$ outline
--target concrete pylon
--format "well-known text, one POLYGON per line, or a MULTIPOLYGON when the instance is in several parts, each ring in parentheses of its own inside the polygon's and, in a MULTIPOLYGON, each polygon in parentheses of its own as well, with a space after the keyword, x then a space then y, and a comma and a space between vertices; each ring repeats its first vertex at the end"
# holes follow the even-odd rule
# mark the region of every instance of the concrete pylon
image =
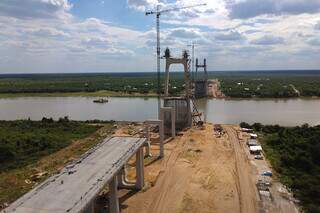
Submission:
POLYGON ((188 62, 188 58, 175 58, 167 57, 166 59, 165 76, 165 97, 168 97, 169 95, 169 83, 170 75, 169 77, 170 66, 173 64, 182 64, 184 68, 185 80, 185 89, 187 97, 190 97, 190 82, 189 75, 188 62))

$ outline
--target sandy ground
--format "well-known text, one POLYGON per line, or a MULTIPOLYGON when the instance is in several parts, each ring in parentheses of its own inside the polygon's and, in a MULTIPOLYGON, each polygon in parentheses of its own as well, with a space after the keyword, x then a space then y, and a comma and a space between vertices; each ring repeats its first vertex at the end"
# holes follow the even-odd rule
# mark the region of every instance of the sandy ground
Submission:
MULTIPOLYGON (((146 186, 142 192, 133 193, 122 191, 120 200, 122 201, 122 212, 156 213, 169 212, 242 212, 248 213, 253 212, 258 212, 258 206, 257 195, 250 173, 251 171, 249 162, 244 157, 242 153, 242 147, 239 145, 236 133, 231 126, 225 127, 228 133, 220 138, 215 137, 212 125, 207 124, 203 130, 197 129, 188 130, 165 146, 165 158, 147 163, 145 168, 146 186)), ((157 155, 157 148, 153 146, 153 154, 157 155)))
POLYGON ((225 96, 220 89, 220 83, 218 79, 210 79, 212 80, 208 80, 208 95, 214 98, 224 98, 225 96))
POLYGON ((229 137, 229 142, 233 145, 235 154, 237 175, 238 177, 237 182, 239 189, 238 191, 240 199, 241 208, 241 212, 258 212, 258 194, 255 183, 255 172, 247 157, 245 153, 244 144, 238 139, 238 135, 234 127, 230 126, 224 126, 225 131, 226 130, 229 137))
MULTIPOLYGON (((256 184, 261 177, 261 172, 273 170, 266 160, 255 160, 253 155, 250 154, 246 142, 249 136, 247 133, 241 133, 238 125, 222 125, 223 129, 223 134, 218 134, 215 132, 212 124, 206 124, 204 128, 200 129, 195 127, 182 133, 165 145, 165 157, 162 159, 158 159, 159 149, 157 145, 152 145, 151 149, 153 156, 145 159, 145 186, 143 190, 139 192, 120 190, 119 194, 121 205, 121 212, 130 213, 177 213, 192 212, 207 213, 211 212, 234 213, 239 212, 243 213, 264 212, 294 213, 299 212, 290 194, 286 190, 279 181, 272 177, 269 181, 273 183, 270 189, 270 199, 258 192, 256 184)), ((115 134, 118 135, 129 135, 141 130, 141 126, 132 124, 118 129, 115 134)), ((127 168, 129 179, 134 180, 135 175, 134 164, 134 159, 132 159, 127 168)), ((158 141, 154 132, 152 141, 158 141)))

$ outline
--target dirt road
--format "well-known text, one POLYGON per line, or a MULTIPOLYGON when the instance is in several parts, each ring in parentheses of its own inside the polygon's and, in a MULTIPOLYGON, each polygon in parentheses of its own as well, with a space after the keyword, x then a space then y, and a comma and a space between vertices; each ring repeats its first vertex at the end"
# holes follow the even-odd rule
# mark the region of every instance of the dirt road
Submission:
MULTIPOLYGON (((165 146, 165 159, 148 164, 145 169, 145 175, 147 186, 144 191, 131 196, 123 195, 122 212, 157 213, 200 212, 198 213, 220 212, 224 213, 229 212, 242 212, 249 213, 258 212, 254 190, 249 189, 253 186, 247 177, 250 176, 250 170, 243 156, 236 156, 241 154, 241 148, 239 144, 233 147, 233 143, 238 142, 233 130, 227 127, 231 140, 229 140, 227 135, 220 138, 215 137, 212 125, 206 125, 206 130, 192 129, 185 132, 183 136, 178 137, 165 146), (241 163, 236 161, 244 161, 241 163), (249 196, 244 198, 241 196, 249 196)), ((157 150, 153 150, 155 154, 157 150)))
POLYGON ((254 180, 254 171, 244 151, 243 142, 242 144, 238 138, 237 133, 233 127, 229 126, 224 126, 224 128, 227 132, 230 141, 233 146, 235 155, 237 176, 238 178, 238 190, 240 201, 240 208, 242 213, 251 212, 258 212, 258 192, 257 192, 254 180))

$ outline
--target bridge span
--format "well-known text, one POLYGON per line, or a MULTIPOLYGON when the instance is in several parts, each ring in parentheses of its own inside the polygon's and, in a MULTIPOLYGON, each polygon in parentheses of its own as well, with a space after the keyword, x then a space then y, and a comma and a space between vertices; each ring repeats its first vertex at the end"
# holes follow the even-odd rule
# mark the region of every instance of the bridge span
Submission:
POLYGON ((118 187, 129 188, 142 189, 144 184, 143 161, 143 147, 147 140, 144 138, 122 137, 112 137, 106 139, 101 143, 87 152, 78 160, 68 165, 58 174, 54 175, 10 205, 10 206, 1 212, 6 213, 12 212, 17 213, 56 213, 79 212, 93 212, 95 200, 98 195, 105 186, 109 183, 109 206, 110 212, 115 213, 119 212, 119 203, 117 195, 117 191, 118 187), (125 180, 124 166, 135 153, 136 155, 136 166, 137 178, 136 182, 130 185, 125 180))

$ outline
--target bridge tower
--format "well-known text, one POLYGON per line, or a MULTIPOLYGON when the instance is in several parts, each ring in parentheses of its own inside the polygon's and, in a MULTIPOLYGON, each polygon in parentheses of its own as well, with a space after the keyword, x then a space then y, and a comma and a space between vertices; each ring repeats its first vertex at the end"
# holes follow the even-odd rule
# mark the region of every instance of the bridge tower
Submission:
POLYGON ((197 57, 196 62, 196 71, 195 76, 193 81, 194 87, 194 97, 197 99, 207 97, 208 93, 208 79, 207 66, 206 59, 204 59, 203 64, 199 64, 199 61, 197 57), (202 73, 197 72, 202 68, 204 72, 202 73))
MULTIPOLYGON (((194 100, 194 96, 192 93, 192 86, 190 76, 190 64, 191 60, 189 59, 189 55, 187 51, 183 51, 182 58, 175 58, 171 57, 168 47, 165 52, 164 58, 166 59, 165 78, 164 106, 165 107, 171 107, 175 109, 175 116, 176 116, 175 120, 176 130, 181 130, 187 127, 191 127, 193 123, 196 124, 203 120, 201 118, 201 113, 199 113, 194 100), (182 64, 184 68, 185 95, 178 97, 169 97, 169 73, 171 64, 182 64)), ((164 122, 165 128, 169 129, 169 127, 166 127, 170 120, 170 117, 165 116, 164 122)))

